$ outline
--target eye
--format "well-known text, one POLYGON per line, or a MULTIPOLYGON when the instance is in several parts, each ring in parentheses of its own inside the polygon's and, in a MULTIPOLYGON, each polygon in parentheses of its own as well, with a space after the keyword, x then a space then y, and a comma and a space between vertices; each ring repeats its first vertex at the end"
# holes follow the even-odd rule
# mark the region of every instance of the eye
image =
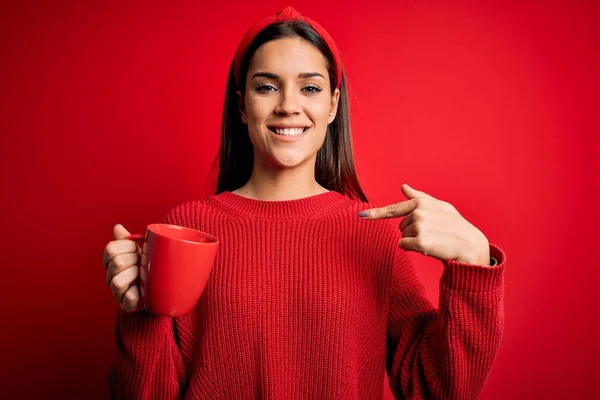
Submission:
POLYGON ((319 86, 312 84, 303 88, 302 90, 311 94, 315 94, 320 92, 323 90, 319 86))
POLYGON ((259 93, 267 93, 271 91, 277 90, 277 88, 272 85, 266 84, 260 84, 255 87, 255 91, 256 91, 259 93))

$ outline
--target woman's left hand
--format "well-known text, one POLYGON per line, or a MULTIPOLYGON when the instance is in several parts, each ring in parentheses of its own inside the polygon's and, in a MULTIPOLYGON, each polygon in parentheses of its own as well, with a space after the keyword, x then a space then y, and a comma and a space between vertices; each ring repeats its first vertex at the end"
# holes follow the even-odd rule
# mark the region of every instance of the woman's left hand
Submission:
POLYGON ((374 208, 360 212, 359 216, 369 220, 393 218, 405 216, 400 225, 402 236, 398 244, 400 248, 410 251, 415 251, 442 260, 452 260, 463 263, 490 266, 489 242, 483 233, 468 221, 449 203, 435 198, 421 191, 416 190, 403 183, 402 192, 409 200, 379 208, 374 208))

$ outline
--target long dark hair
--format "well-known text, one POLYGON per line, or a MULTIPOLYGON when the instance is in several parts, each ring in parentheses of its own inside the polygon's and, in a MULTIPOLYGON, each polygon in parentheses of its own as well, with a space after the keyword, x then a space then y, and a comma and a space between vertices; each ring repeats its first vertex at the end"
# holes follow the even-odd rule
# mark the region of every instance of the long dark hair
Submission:
MULTIPOLYGON (((360 186, 355 171, 351 141, 349 104, 345 79, 342 74, 337 114, 333 122, 328 125, 325 140, 316 157, 315 174, 316 181, 323 187, 346 195, 350 198, 368 201, 360 186)), ((213 168, 219 164, 216 194, 226 191, 233 191, 244 185, 250 178, 253 167, 253 147, 249 137, 247 125, 243 123, 239 112, 237 94, 238 87, 235 80, 233 62, 232 62, 228 78, 222 120, 222 133, 219 153, 213 164, 213 168)), ((318 33, 307 23, 300 21, 289 21, 271 25, 259 33, 251 43, 242 59, 240 71, 240 91, 244 92, 246 75, 252 55, 263 44, 269 41, 287 37, 299 37, 309 42, 326 57, 332 93, 337 83, 332 52, 318 33)))

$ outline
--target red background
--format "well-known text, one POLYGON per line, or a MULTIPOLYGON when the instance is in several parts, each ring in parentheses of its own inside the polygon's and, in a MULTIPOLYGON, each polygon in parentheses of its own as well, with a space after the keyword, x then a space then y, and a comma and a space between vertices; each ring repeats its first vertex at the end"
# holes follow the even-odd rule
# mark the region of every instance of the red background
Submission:
MULTIPOLYGON (((509 255, 506 276, 506 327, 500 351, 481 399, 584 398, 597 391, 599 346, 598 309, 598 179, 599 2, 479 2, 405 1, 384 3, 315 1, 291 4, 324 25, 339 44, 351 88, 356 163, 363 186, 372 201, 382 205, 404 200, 400 187, 402 181, 451 203, 509 255)), ((45 2, 3 1, 0 13, 0 68, 2 324, 1 397, 106 398, 107 369, 114 352, 113 334, 116 306, 106 285, 101 253, 117 221, 138 232, 180 202, 205 197, 213 189, 207 175, 218 146, 221 113, 227 71, 240 38, 252 22, 289 4, 281 1, 235 2, 133 2, 77 1, 45 2)), ((415 254, 422 278, 437 305, 441 262, 415 254)), ((386 399, 392 398, 385 381, 386 399)))

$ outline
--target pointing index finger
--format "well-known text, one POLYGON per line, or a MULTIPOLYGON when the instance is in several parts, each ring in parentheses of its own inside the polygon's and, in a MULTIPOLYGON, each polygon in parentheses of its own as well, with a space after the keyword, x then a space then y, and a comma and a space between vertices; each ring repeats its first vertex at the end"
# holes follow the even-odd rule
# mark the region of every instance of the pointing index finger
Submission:
POLYGON ((364 210, 359 212, 359 216, 366 220, 386 219, 400 217, 404 216, 408 214, 414 210, 416 206, 416 202, 412 199, 410 200, 404 201, 383 207, 375 208, 364 210))

